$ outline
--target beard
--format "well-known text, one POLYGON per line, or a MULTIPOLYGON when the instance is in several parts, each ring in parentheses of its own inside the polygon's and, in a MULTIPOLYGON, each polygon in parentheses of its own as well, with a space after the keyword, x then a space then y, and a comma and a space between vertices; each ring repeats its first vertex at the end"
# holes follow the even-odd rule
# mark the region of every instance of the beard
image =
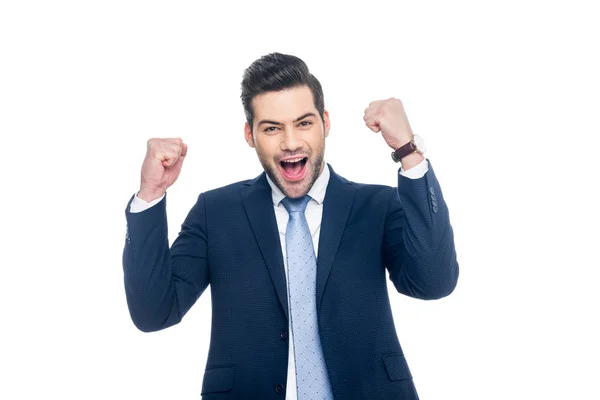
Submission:
POLYGON ((266 173, 273 182, 282 192, 286 197, 295 198, 302 197, 308 193, 320 175, 322 167, 324 167, 324 159, 325 141, 323 141, 323 145, 313 157, 312 151, 309 153, 305 168, 309 168, 308 185, 306 185, 306 176, 300 183, 291 183, 286 181, 281 175, 278 163, 270 164, 257 148, 256 149, 259 160, 266 173), (295 190, 288 190, 291 188, 298 188, 295 190))

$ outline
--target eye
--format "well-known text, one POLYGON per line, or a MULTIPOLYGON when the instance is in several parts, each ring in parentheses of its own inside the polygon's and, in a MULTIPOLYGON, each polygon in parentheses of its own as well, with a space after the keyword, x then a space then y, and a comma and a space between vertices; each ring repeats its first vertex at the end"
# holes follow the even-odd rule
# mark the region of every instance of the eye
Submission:
POLYGON ((307 127, 313 124, 312 123, 311 121, 302 121, 298 124, 303 127, 307 127))
POLYGON ((270 126, 270 127, 265 128, 263 131, 268 133, 273 132, 277 129, 278 129, 278 128, 274 126, 270 126))

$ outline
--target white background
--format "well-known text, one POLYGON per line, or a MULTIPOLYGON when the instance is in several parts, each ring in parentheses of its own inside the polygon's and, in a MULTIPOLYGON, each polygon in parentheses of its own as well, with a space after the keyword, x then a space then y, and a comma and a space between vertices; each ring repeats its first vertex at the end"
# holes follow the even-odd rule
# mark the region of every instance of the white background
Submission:
POLYGON ((428 302, 411 299, 390 290, 397 331, 422 399, 600 399, 599 292, 599 208, 597 166, 600 96, 599 25, 592 1, 413 2, 379 1, 325 5, 318 2, 170 2, 122 1, 3 1, 0 6, 0 109, 1 157, 0 399, 198 399, 209 343, 211 310, 208 289, 179 325, 154 333, 140 333, 129 319, 122 279, 126 203, 138 187, 147 138, 181 136, 190 148, 180 178, 168 193, 169 238, 172 243, 199 192, 258 175, 262 170, 255 153, 243 140, 244 115, 239 97, 242 71, 259 57, 275 50, 300 56, 322 84, 332 123, 325 158, 341 176, 359 182, 396 185, 396 169, 384 140, 363 125, 363 111, 370 101, 394 96, 402 100, 414 132, 426 138, 428 152, 450 210, 461 273, 456 292, 443 300, 428 302))

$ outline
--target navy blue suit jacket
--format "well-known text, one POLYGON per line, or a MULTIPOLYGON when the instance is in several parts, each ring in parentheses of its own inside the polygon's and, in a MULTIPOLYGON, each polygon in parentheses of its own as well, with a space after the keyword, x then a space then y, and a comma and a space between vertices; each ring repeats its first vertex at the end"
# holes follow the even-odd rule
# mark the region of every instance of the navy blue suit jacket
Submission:
MULTIPOLYGON (((169 249, 167 226, 166 197, 153 207, 140 213, 129 213, 132 196, 126 208, 127 236, 123 254, 124 280, 129 311, 134 324, 142 331, 157 331, 178 323, 210 283, 212 304, 211 339, 202 388, 203 399, 285 399, 286 385, 288 358, 288 311, 284 265, 270 188, 264 172, 256 178, 201 193, 186 218, 177 237, 169 249)), ((323 351, 335 399, 419 399, 396 333, 386 285, 386 271, 398 292, 420 299, 437 299, 448 295, 454 290, 459 274, 448 210, 430 162, 425 177, 414 180, 398 175, 398 187, 355 183, 336 174, 328 163, 331 173, 324 200, 317 264, 317 313, 323 351)))

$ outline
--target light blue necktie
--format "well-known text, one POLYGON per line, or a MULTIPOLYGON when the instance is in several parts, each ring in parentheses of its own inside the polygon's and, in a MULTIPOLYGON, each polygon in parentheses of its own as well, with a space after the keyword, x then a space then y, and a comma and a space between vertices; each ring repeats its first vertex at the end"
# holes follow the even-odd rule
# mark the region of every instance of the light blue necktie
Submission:
POLYGON ((286 250, 289 281, 290 312, 295 354, 297 390, 298 400, 312 400, 333 399, 333 396, 319 336, 316 306, 316 260, 312 238, 304 212, 311 198, 307 195, 299 199, 285 198, 281 201, 289 214, 286 232, 286 250))

